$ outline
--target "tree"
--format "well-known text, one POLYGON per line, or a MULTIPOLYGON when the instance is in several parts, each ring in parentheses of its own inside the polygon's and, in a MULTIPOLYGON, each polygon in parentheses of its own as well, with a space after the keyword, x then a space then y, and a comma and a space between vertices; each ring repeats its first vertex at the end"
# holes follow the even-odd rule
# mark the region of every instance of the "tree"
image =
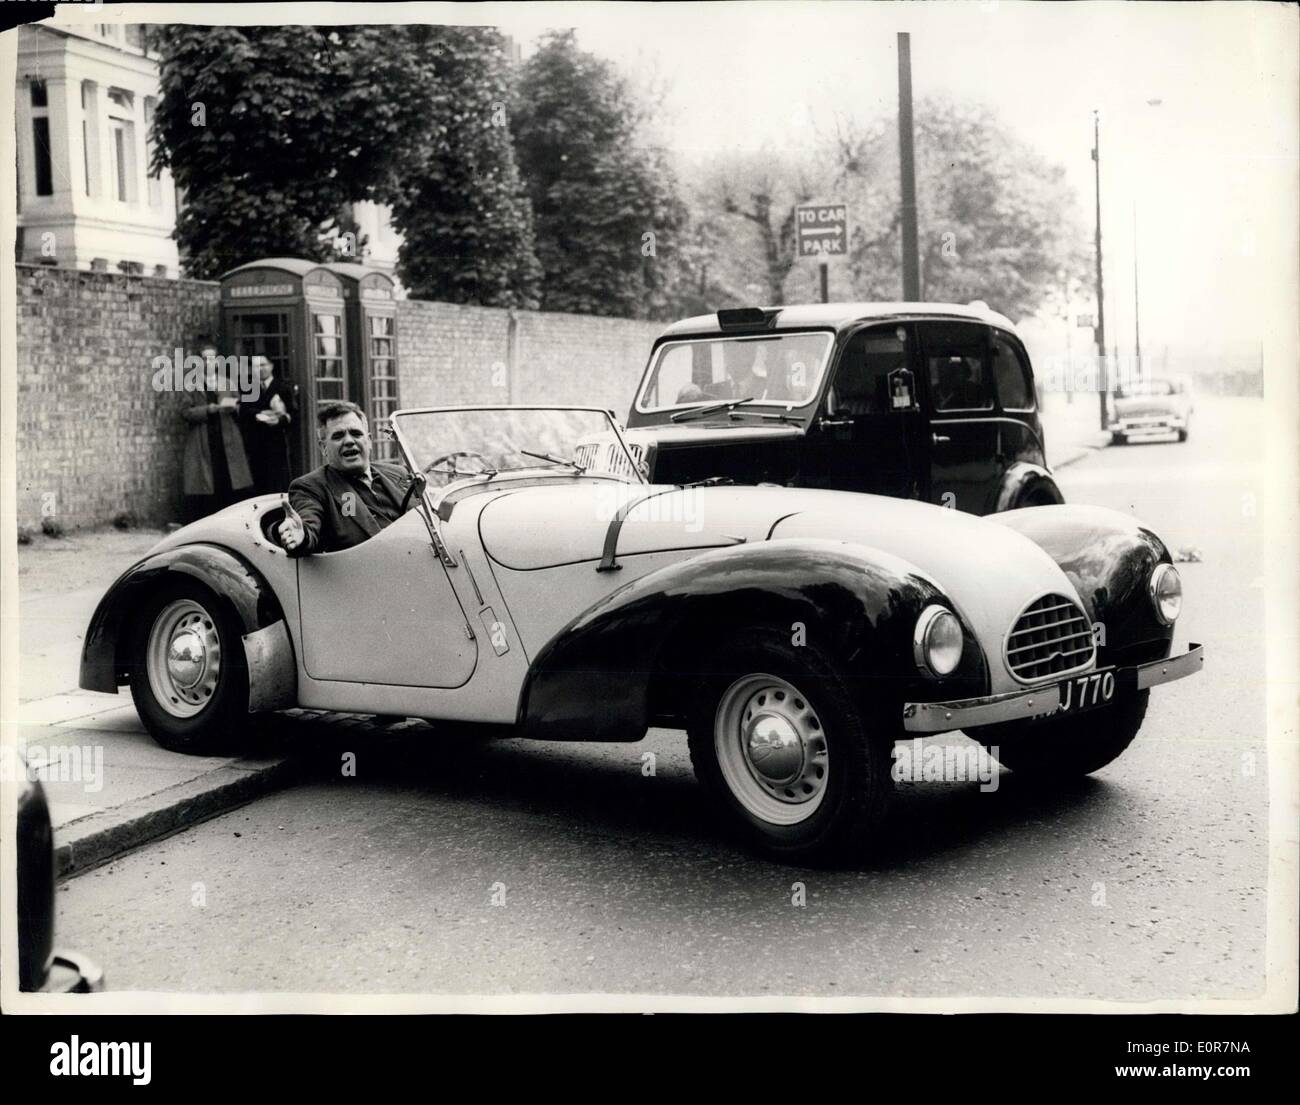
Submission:
POLYGON ((403 182, 391 189, 394 223, 403 235, 398 264, 399 275, 413 295, 455 302, 502 306, 537 307, 541 272, 534 250, 532 214, 516 165, 508 121, 509 76, 500 33, 490 28, 438 27, 437 44, 427 44, 420 58, 421 80, 438 90, 419 142, 404 153, 403 182))
POLYGON ((156 167, 168 166, 185 196, 176 229, 189 275, 208 279, 255 257, 288 255, 323 261, 361 256, 350 205, 363 199, 388 204, 403 240, 397 274, 413 293, 459 302, 535 306, 540 269, 533 252, 529 211, 515 165, 505 117, 509 91, 500 35, 490 29, 449 27, 202 27, 170 25, 158 29, 162 90, 155 116, 156 167))
POLYGON ((644 110, 609 64, 579 49, 572 30, 550 34, 521 68, 511 119, 516 155, 534 214, 538 257, 544 272, 541 303, 545 309, 620 316, 659 317, 672 313, 684 282, 680 267, 687 214, 663 151, 643 142, 638 124, 644 110))
POLYGON ((751 305, 759 301, 770 304, 786 303, 787 282, 796 263, 795 206, 812 200, 818 192, 817 167, 769 148, 753 152, 718 154, 702 169, 697 188, 700 216, 719 227, 718 237, 720 248, 715 264, 719 279, 729 286, 739 304, 751 305))
POLYGON ((401 178, 401 162, 388 154, 409 147, 440 92, 414 79, 412 51, 393 48, 394 33, 387 27, 208 27, 174 24, 155 28, 154 44, 160 52, 160 95, 154 122, 155 151, 153 169, 169 168, 184 197, 175 232, 190 275, 206 279, 258 256, 288 255, 326 261, 337 253, 328 230, 347 227, 353 201, 383 197, 401 178))
MULTIPOLYGON (((1006 130, 988 108, 933 99, 919 102, 915 116, 921 298, 965 303, 978 298, 1015 320, 1033 314, 1060 284, 1063 274, 1090 284, 1076 200, 1061 170, 1006 130)), ((896 127, 890 121, 838 133, 833 142, 839 185, 849 199, 853 231, 848 264, 853 286, 866 299, 895 299, 901 296, 901 230, 896 127)))

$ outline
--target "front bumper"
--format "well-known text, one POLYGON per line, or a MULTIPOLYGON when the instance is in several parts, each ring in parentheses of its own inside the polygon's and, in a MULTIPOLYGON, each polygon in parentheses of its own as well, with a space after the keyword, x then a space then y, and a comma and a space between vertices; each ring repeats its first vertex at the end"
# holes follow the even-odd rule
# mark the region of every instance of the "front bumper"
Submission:
POLYGON ((1186 428, 1186 418, 1172 413, 1164 415, 1154 415, 1134 416, 1112 420, 1108 428, 1110 432, 1128 435, 1154 434, 1174 432, 1186 428))
MULTIPOLYGON (((934 703, 905 703, 903 710, 903 726, 906 731, 916 733, 937 733, 1039 717, 1055 712, 1060 704, 1060 683, 1049 683, 1034 689, 978 698, 934 703)), ((1186 677, 1200 671, 1204 660, 1203 645, 1193 643, 1185 654, 1134 666, 1115 669, 1117 681, 1126 690, 1134 692, 1186 677)))

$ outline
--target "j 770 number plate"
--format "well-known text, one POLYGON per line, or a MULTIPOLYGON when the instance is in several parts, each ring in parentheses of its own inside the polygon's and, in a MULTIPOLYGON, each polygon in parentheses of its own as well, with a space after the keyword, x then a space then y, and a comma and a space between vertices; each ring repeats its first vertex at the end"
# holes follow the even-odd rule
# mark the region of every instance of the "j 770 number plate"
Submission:
POLYGON ((1115 668, 1110 667, 1083 674, 1060 682, 1058 688, 1060 699, 1056 714, 1073 714, 1108 704, 1115 696, 1117 685, 1115 668))

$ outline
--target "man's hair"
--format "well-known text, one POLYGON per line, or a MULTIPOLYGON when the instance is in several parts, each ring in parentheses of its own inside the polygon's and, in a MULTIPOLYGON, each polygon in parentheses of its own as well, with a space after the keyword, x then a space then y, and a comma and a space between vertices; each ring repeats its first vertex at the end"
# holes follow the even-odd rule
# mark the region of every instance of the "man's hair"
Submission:
POLYGON ((318 433, 323 434, 326 426, 332 420, 350 413, 358 416, 368 430, 368 421, 365 413, 357 404, 350 401, 337 400, 324 403, 318 408, 317 415, 318 433))

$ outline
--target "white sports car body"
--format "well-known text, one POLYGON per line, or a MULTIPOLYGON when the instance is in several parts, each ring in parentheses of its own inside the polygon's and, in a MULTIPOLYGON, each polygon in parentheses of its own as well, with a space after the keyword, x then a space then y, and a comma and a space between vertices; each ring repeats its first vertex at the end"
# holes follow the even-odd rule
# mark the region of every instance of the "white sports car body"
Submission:
POLYGON ((251 729, 248 717, 294 706, 509 726, 517 735, 554 740, 637 741, 651 724, 686 728, 698 774, 762 847, 804 859, 858 846, 881 824, 890 747, 896 738, 959 729, 998 748, 1004 765, 1047 774, 1091 770, 1117 756, 1137 731, 1150 687, 1200 669, 1201 646, 1170 655, 1182 590, 1163 542, 1128 515, 1077 505, 1035 507, 982 518, 913 501, 844 492, 770 487, 648 485, 608 413, 595 409, 502 407, 398 412, 393 421, 405 460, 418 478, 413 508, 362 546, 294 560, 273 537, 284 508, 278 496, 248 500, 170 535, 112 586, 91 622, 83 655, 81 686, 109 692, 129 683, 145 724, 168 747, 208 751, 251 729))

